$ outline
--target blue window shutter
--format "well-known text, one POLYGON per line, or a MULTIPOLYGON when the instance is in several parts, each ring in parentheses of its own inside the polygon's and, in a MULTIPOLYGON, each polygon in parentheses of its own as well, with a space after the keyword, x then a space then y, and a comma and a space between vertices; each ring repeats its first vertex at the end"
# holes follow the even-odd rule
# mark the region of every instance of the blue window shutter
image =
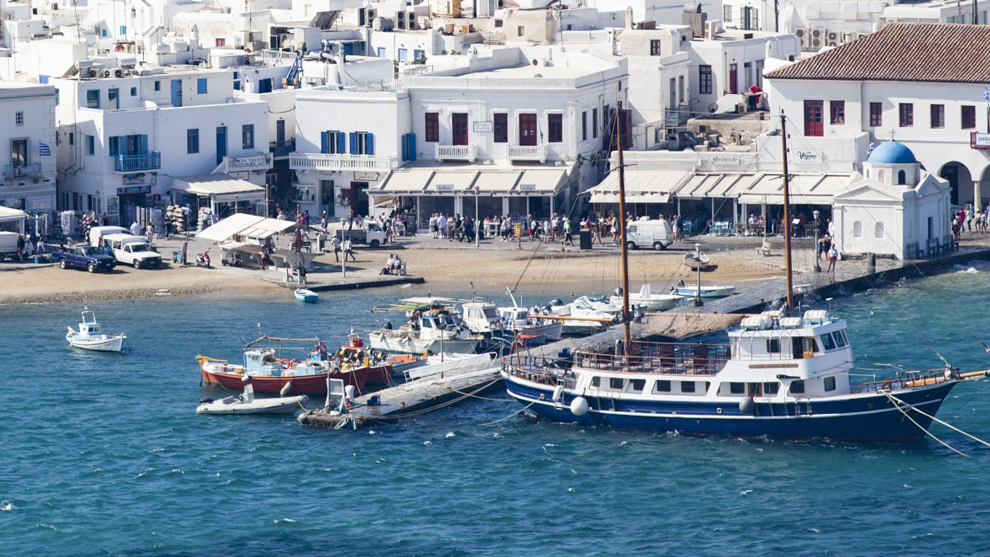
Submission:
POLYGON ((350 140, 349 149, 349 153, 353 155, 353 154, 357 154, 357 148, 356 133, 352 131, 349 135, 349 142, 350 140))
POLYGON ((139 154, 148 154, 148 135, 139 135, 139 154))
POLYGON ((406 134, 401 137, 401 160, 405 161, 408 160, 408 149, 407 151, 408 143, 408 134, 406 134))
POLYGON ((329 132, 323 131, 321 134, 321 154, 329 154, 329 132))
POLYGON ((366 153, 364 154, 370 155, 374 155, 374 148, 373 133, 367 133, 365 137, 366 137, 366 153))
POLYGON ((409 156, 407 160, 411 161, 416 160, 416 136, 413 132, 408 135, 408 141, 409 145, 408 150, 409 156))
POLYGON ((345 147, 346 138, 344 132, 337 132, 337 141, 335 154, 342 154, 346 152, 345 147))

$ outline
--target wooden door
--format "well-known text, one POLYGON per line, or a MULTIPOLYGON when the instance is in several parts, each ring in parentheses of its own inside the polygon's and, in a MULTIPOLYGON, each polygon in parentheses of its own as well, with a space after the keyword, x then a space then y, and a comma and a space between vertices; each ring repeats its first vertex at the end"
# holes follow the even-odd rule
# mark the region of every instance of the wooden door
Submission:
POLYGON ((519 114, 519 145, 524 146, 537 146, 537 114, 519 114))

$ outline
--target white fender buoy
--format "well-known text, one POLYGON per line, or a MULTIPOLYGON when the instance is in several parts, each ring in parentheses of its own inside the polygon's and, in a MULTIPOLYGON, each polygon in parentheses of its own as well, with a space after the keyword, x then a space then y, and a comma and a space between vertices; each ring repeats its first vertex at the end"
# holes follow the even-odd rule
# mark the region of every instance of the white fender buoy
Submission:
POLYGON ((570 405, 570 410, 575 416, 580 417, 586 414, 589 408, 587 400, 583 397, 578 396, 572 401, 570 405))
POLYGON ((355 397, 355 389, 353 385, 346 385, 345 388, 345 397, 348 402, 353 402, 355 397))
POLYGON ((552 398, 553 402, 560 402, 562 399, 564 389, 564 385, 558 385, 555 389, 552 398))
POLYGON ((754 401, 752 397, 748 397, 739 402, 739 407, 740 411, 744 414, 751 415, 755 413, 755 405, 754 401))
POLYGON ((287 396, 292 387, 292 381, 288 381, 283 387, 280 391, 280 396, 283 397, 287 396))

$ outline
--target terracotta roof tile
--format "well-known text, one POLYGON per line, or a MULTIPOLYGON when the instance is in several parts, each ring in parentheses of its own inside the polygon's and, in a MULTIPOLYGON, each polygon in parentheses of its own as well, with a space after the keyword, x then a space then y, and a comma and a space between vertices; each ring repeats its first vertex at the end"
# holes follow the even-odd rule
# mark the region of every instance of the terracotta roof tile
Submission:
POLYGON ((900 23, 886 25, 879 31, 769 73, 765 76, 770 79, 898 81, 965 83, 990 83, 990 26, 950 24, 909 24, 900 23))

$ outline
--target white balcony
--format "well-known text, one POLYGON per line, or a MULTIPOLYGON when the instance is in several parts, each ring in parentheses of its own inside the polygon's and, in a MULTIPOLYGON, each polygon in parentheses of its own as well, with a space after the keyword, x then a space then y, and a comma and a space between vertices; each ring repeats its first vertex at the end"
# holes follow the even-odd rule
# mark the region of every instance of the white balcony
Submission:
POLYGON ((388 171, 396 167, 397 159, 393 156, 357 155, 341 154, 302 153, 296 152, 289 154, 289 166, 293 170, 344 171, 375 171, 379 172, 388 171))
POLYGON ((511 162, 536 162, 545 163, 547 158, 547 150, 545 145, 539 145, 535 146, 508 146, 508 157, 511 162))
POLYGON ((477 157, 477 146, 473 145, 438 145, 436 152, 436 159, 441 162, 446 161, 466 161, 474 163, 477 157))

